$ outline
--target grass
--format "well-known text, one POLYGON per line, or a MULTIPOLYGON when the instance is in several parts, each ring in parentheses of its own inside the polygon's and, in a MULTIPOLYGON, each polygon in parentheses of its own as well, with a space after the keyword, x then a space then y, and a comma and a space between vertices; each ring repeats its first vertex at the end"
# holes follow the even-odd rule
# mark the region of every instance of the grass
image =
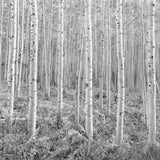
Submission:
MULTIPOLYGON (((63 111, 63 126, 61 129, 57 129, 56 122, 57 107, 56 103, 55 92, 51 101, 44 100, 43 94, 39 90, 38 98, 37 139, 29 139, 27 132, 27 121, 26 117, 28 108, 27 93, 25 86, 22 91, 22 98, 16 99, 14 110, 14 116, 16 117, 13 123, 13 133, 9 135, 7 127, 7 119, 9 111, 9 106, 7 96, 9 95, 5 89, 1 89, 0 110, 0 117, 5 120, 0 122, 0 160, 71 160, 160 160, 160 146, 148 146, 146 142, 147 138, 147 128, 143 120, 143 114, 140 112, 142 107, 142 102, 138 94, 134 93, 134 95, 126 97, 125 114, 124 137, 124 144, 120 146, 114 145, 115 139, 116 117, 116 103, 113 96, 112 100, 111 113, 110 115, 105 115, 105 125, 104 122, 104 118, 103 114, 99 114, 98 103, 98 99, 96 95, 94 98, 94 104, 93 108, 94 120, 94 140, 91 145, 91 149, 88 155, 88 142, 87 138, 83 132, 83 130, 76 130, 74 120, 75 120, 74 111, 74 98, 69 97, 73 95, 66 96, 63 111)), ((82 104, 81 109, 80 123, 83 128, 84 122, 83 106, 82 104)), ((157 110, 157 115, 160 115, 159 110, 157 110)), ((105 106, 103 111, 106 111, 105 106)), ((159 116, 156 120, 159 121, 159 116)))

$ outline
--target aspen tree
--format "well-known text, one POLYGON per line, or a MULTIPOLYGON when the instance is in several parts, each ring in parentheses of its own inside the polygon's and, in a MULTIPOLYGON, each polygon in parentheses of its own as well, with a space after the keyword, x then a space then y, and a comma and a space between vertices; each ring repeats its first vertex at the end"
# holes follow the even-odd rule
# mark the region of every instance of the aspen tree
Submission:
POLYGON ((92 109, 93 103, 92 98, 93 98, 92 94, 94 93, 92 93, 93 81, 92 83, 93 79, 93 58, 92 53, 93 55, 92 48, 92 29, 91 14, 91 10, 92 0, 88 0, 86 3, 87 15, 87 35, 88 33, 87 37, 87 41, 88 57, 87 59, 88 63, 88 68, 89 66, 88 73, 88 97, 87 114, 87 132, 89 139, 89 147, 90 149, 90 144, 93 140, 93 120, 92 109))
MULTIPOLYGON (((33 78, 33 55, 34 57, 33 53, 33 49, 30 49, 29 60, 29 108, 28 123, 28 130, 30 135, 32 135, 32 127, 33 129, 32 124, 33 119, 32 114, 33 110, 32 112, 33 106, 33 80, 32 82, 33 78)), ((33 7, 33 0, 30 0, 29 5, 29 13, 27 13, 31 15, 32 13, 33 8, 32 10, 31 8, 33 7)), ((31 28, 29 29, 33 32, 34 34, 34 27, 33 27, 31 28)), ((32 23, 29 25, 32 25, 33 21, 33 15, 31 16, 32 20, 32 23)), ((34 35, 32 35, 31 40, 34 41, 33 36, 34 35)))
POLYGON ((31 17, 31 51, 32 57, 31 61, 33 69, 31 70, 32 72, 30 73, 33 79, 32 80, 32 84, 30 84, 34 87, 31 90, 32 101, 29 112, 29 135, 34 137, 35 139, 36 137, 36 121, 37 103, 37 76, 38 56, 38 22, 37 5, 37 0, 32 0, 30 1, 31 17))
POLYGON ((10 117, 10 128, 12 133, 12 124, 13 112, 14 104, 15 84, 15 63, 16 59, 17 43, 17 0, 14 0, 14 25, 13 23, 14 27, 14 34, 13 49, 12 63, 11 70, 11 99, 10 97, 11 102, 10 117))
POLYGON ((1 8, 0 21, 0 84, 2 80, 2 76, 1 78, 2 74, 2 64, 1 66, 2 62, 2 41, 3 27, 3 0, 1 0, 1 8))
POLYGON ((130 72, 131 76, 130 80, 129 80, 131 84, 130 85, 130 86, 132 90, 135 86, 134 85, 134 75, 135 77, 134 72, 134 68, 135 70, 134 65, 134 24, 133 26, 134 20, 133 21, 134 12, 133 2, 135 1, 132 0, 130 1, 131 11, 131 64, 130 62, 131 66, 130 70, 131 68, 130 72))
POLYGON ((13 25, 14 19, 14 5, 13 0, 10 0, 10 6, 9 13, 10 11, 9 25, 8 23, 9 27, 9 31, 10 29, 9 34, 9 46, 8 61, 7 74, 7 78, 8 92, 12 91, 11 90, 11 59, 13 48, 13 39, 14 35, 12 34, 14 34, 14 30, 12 29, 14 29, 13 25))
POLYGON ((119 14, 120 9, 119 5, 119 1, 117 0, 116 3, 116 47, 117 57, 117 61, 118 77, 118 82, 117 84, 118 88, 117 86, 118 90, 117 99, 118 103, 117 114, 117 119, 116 130, 116 137, 117 135, 116 144, 118 140, 117 139, 119 138, 118 135, 120 133, 117 133, 118 132, 120 132, 118 119, 119 113, 118 114, 120 107, 121 89, 120 84, 121 86, 120 79, 121 74, 120 65, 120 56, 119 58, 120 54, 120 35, 119 37, 120 29, 119 14))
POLYGON ((64 16, 64 0, 61 0, 59 3, 59 51, 58 55, 59 53, 58 60, 58 108, 57 123, 58 129, 61 125, 62 121, 62 116, 63 100, 63 69, 64 69, 63 65, 64 61, 63 63, 64 55, 63 50, 64 34, 64 18, 63 20, 64 16))
POLYGON ((99 92, 100 96, 99 94, 99 106, 102 113, 103 109, 103 83, 104 75, 103 77, 104 73, 104 37, 105 39, 104 32, 104 25, 105 21, 104 23, 105 19, 104 15, 105 7, 105 1, 102 1, 102 24, 100 25, 102 25, 101 29, 102 27, 101 40, 101 49, 102 53, 101 58, 101 66, 100 81, 100 85, 99 90, 100 88, 99 92))
POLYGON ((34 51, 34 67, 33 82, 33 108, 34 106, 33 111, 33 121, 34 119, 33 124, 32 132, 33 134, 35 133, 36 125, 36 116, 37 112, 36 114, 37 110, 37 73, 38 69, 37 71, 38 67, 37 69, 38 65, 38 17, 37 4, 37 0, 35 0, 33 1, 35 9, 34 10, 36 11, 33 11, 33 17, 35 14, 35 42, 33 44, 35 48, 34 51))
MULTIPOLYGON (((30 41, 30 2, 28 1, 26 1, 27 4, 25 5, 29 6, 28 8, 27 6, 27 13, 26 28, 26 32, 25 45, 25 49, 24 53, 25 53, 24 57, 25 61, 25 64, 29 64, 30 62, 29 63, 30 59, 30 55, 29 57, 30 49, 30 45, 29 41, 30 41)), ((30 65, 28 68, 25 66, 24 65, 23 78, 24 82, 28 82, 29 81, 28 74, 30 71, 29 72, 30 65)))
POLYGON ((22 76, 22 72, 23 58, 24 52, 23 54, 24 50, 24 8, 25 0, 22 0, 22 13, 21 28, 21 42, 20 57, 20 64, 19 75, 18 90, 18 98, 20 94, 21 84, 22 76))
MULTIPOLYGON (((94 54, 95 60, 94 59, 95 68, 94 66, 95 69, 95 78, 97 81, 98 77, 98 60, 97 47, 98 49, 97 42, 97 29, 98 28, 94 27, 94 46, 93 44, 94 48, 95 56, 94 54)), ((96 11, 95 9, 94 18, 94 24, 96 27, 97 20, 97 16, 96 11)), ((93 4, 96 5, 96 2, 93 4)))
MULTIPOLYGON (((39 76, 40 80, 39 87, 41 90, 43 87, 43 58, 44 60, 43 55, 43 49, 42 49, 38 57, 39 57, 39 61, 38 59, 39 63, 39 76), (41 64, 41 65, 40 66, 40 64, 41 64)), ((40 22, 43 21, 43 13, 40 18, 40 22)), ((44 23, 40 24, 40 31, 42 31, 42 28, 43 24, 44 23)), ((43 43, 43 45, 44 45, 44 44, 43 43)))
MULTIPOLYGON (((50 100, 51 96, 51 85, 50 87, 51 82, 52 70, 51 72, 52 64, 53 64, 52 61, 52 53, 51 55, 52 51, 52 47, 51 49, 52 46, 52 24, 53 26, 52 21, 52 14, 51 14, 50 15, 50 19, 48 33, 49 31, 48 35, 49 35, 48 42, 48 46, 49 50, 47 51, 49 52, 48 57, 48 97, 50 100), (49 34, 50 32, 51 34, 49 34)), ((52 9, 51 9, 51 13, 54 12, 52 10, 53 10, 52 1, 53 0, 49 1, 50 3, 50 5, 52 9)))
POLYGON ((108 36, 107 40, 108 38, 107 42, 108 40, 107 49, 107 53, 108 51, 107 56, 107 65, 108 63, 107 70, 107 74, 108 78, 107 76, 108 82, 108 84, 107 89, 108 87, 107 92, 107 98, 108 110, 109 116, 110 114, 111 100, 111 68, 112 70, 111 65, 111 57, 112 59, 111 54, 111 39, 110 41, 111 37, 110 31, 111 33, 110 26, 110 17, 109 12, 107 17, 108 19, 108 36))
MULTIPOLYGON (((44 59, 43 55, 44 53, 42 49, 40 56, 39 57, 39 63, 42 65, 38 66, 41 68, 39 68, 40 80, 40 90, 43 86, 43 68, 44 64, 42 63, 44 63, 44 59)), ((42 13, 41 17, 41 21, 43 21, 44 17, 42 16, 44 16, 42 13)), ((44 7, 43 6, 43 8, 44 8, 44 7)), ((42 22, 42 24, 43 24, 43 23, 42 22)), ((43 45, 44 45, 44 44, 43 43, 43 45)), ((43 46, 43 48, 44 48, 44 47, 43 46)))
POLYGON ((58 110, 57 121, 57 125, 61 125, 58 123, 61 123, 62 114, 62 110, 61 106, 62 108, 60 101, 61 103, 60 99, 61 101, 60 96, 60 66, 61 68, 60 64, 61 66, 60 62, 62 61, 60 61, 61 45, 61 33, 60 35, 61 29, 61 3, 59 0, 59 17, 57 18, 59 18, 58 22, 59 20, 58 28, 59 26, 58 31, 58 48, 57 52, 58 50, 57 55, 57 80, 58 94, 57 98, 58 104, 58 110))
POLYGON ((123 141, 123 130, 124 108, 125 93, 124 76, 124 59, 123 42, 123 19, 122 21, 123 15, 123 9, 122 11, 123 5, 123 0, 118 1, 120 2, 117 1, 117 34, 118 32, 117 39, 117 44, 118 68, 118 102, 117 115, 116 132, 116 143, 117 145, 121 145, 123 141))
POLYGON ((141 43, 142 51, 141 50, 142 54, 142 77, 143 91, 143 109, 144 119, 144 123, 146 120, 146 82, 145 69, 146 65, 145 64, 145 55, 146 57, 144 50, 144 23, 143 12, 144 14, 143 7, 143 0, 141 0, 141 28, 142 32, 141 39, 142 43, 141 41, 142 45, 141 43))
POLYGON ((47 33, 46 24, 46 1, 44 0, 43 3, 43 27, 44 41, 43 52, 44 50, 44 59, 45 63, 44 61, 45 71, 45 97, 46 99, 50 99, 49 86, 49 81, 48 66, 48 56, 47 52, 48 54, 47 49, 47 40, 46 31, 47 33))
POLYGON ((68 76, 67 77, 68 73, 67 75, 68 64, 67 66, 69 57, 68 55, 69 53, 68 52, 69 48, 68 50, 69 46, 70 32, 69 28, 70 24, 70 18, 71 20, 70 15, 68 19, 67 15, 68 17, 68 13, 64 14, 66 15, 66 19, 65 17, 63 18, 67 20, 66 27, 66 32, 64 33, 66 33, 65 37, 64 50, 65 54, 64 61, 64 87, 65 85, 64 89, 64 91, 66 86, 67 88, 67 78, 68 76))
POLYGON ((148 143, 151 145, 156 144, 156 69, 155 52, 155 22, 156 0, 152 0, 149 4, 151 7, 152 14, 151 19, 152 25, 151 23, 149 24, 153 26, 149 27, 152 28, 152 32, 150 31, 149 31, 152 35, 152 42, 149 46, 148 51, 148 99, 149 117, 149 128, 148 143))
MULTIPOLYGON (((19 13, 19 7, 20 3, 19 0, 17 0, 17 48, 16 55, 15 70, 15 81, 16 89, 18 85, 19 73, 19 48, 20 36, 20 32, 19 19, 20 19, 19 16, 20 16, 19 13)), ((16 90, 16 95, 17 93, 17 88, 16 90)))
POLYGON ((80 104, 80 92, 81 80, 82 68, 83 54, 83 38, 84 40, 83 35, 83 28, 82 26, 82 30, 81 43, 81 47, 79 53, 80 51, 79 62, 78 70, 77 79, 77 92, 76 97, 77 95, 76 101, 77 99, 76 114, 75 118, 76 116, 76 124, 78 128, 79 122, 79 118, 80 114, 79 116, 80 104))
POLYGON ((88 44, 89 46, 88 41, 88 33, 87 28, 88 28, 87 13, 87 0, 85 0, 85 39, 84 37, 85 41, 85 114, 86 112, 85 119, 86 121, 85 128, 88 135, 88 130, 89 126, 88 126, 89 124, 88 119, 89 121, 88 117, 88 113, 87 115, 88 110, 89 96, 89 69, 88 58, 89 54, 88 51, 89 53, 88 44))
POLYGON ((10 62, 9 46, 9 42, 10 30, 10 18, 11 20, 10 15, 10 2, 8 2, 7 5, 8 9, 7 10, 7 17, 8 15, 7 22, 7 38, 6 45, 7 46, 6 49, 7 47, 6 52, 7 53, 5 59, 5 80, 8 84, 8 60, 10 62))
POLYGON ((107 17, 106 15, 107 20, 107 24, 106 29, 107 27, 106 32, 107 32, 106 35, 107 36, 106 39, 107 42, 106 53, 107 51, 106 56, 106 89, 107 101, 106 106, 109 112, 109 90, 110 86, 109 79, 109 56, 110 52, 109 54, 110 50, 110 45, 109 47, 110 41, 110 33, 109 32, 110 30, 109 25, 110 27, 109 20, 109 14, 108 16, 109 12, 108 11, 109 5, 108 4, 110 3, 107 3, 107 8, 106 6, 107 10, 106 9, 107 13, 107 17))
POLYGON ((146 47, 147 49, 146 64, 147 80, 147 91, 146 95, 147 93, 146 98, 147 96, 146 100, 146 104, 147 102, 146 107, 146 111, 147 125, 149 125, 149 105, 151 98, 152 97, 148 98, 149 96, 149 89, 150 89, 149 85, 150 87, 149 82, 150 84, 149 80, 150 82, 149 77, 149 66, 148 68, 150 62, 149 61, 149 57, 151 53, 151 19, 150 17, 151 13, 150 0, 148 0, 147 3, 147 11, 148 9, 147 13, 148 17, 147 15, 147 47, 146 47))

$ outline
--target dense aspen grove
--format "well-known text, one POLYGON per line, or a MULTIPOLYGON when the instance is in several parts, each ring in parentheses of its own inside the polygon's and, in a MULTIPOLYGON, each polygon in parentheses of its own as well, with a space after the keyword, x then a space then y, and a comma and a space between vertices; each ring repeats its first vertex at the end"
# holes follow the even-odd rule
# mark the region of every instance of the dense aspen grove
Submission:
POLYGON ((160 0, 0 0, 0 160, 160 160, 160 155, 160 47, 160 0))

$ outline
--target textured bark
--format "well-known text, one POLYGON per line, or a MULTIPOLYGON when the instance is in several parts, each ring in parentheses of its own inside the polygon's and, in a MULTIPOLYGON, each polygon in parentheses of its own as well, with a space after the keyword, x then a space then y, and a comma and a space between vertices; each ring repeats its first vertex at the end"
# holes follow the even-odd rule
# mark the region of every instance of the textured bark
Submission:
POLYGON ((13 48, 13 40, 14 34, 13 36, 14 32, 13 28, 14 16, 14 7, 13 0, 10 0, 10 6, 9 10, 10 14, 8 15, 10 15, 9 20, 9 24, 8 22, 9 28, 9 46, 8 61, 7 74, 7 78, 8 92, 11 92, 11 60, 13 48))
POLYGON ((58 65, 58 107, 57 124, 58 128, 60 128, 62 123, 62 116, 63 100, 63 78, 64 60, 63 62, 64 58, 64 53, 63 49, 64 39, 64 0, 61 0, 59 3, 59 48, 58 65))
POLYGON ((5 73, 4 78, 6 83, 7 82, 8 84, 8 75, 7 77, 8 73, 8 62, 10 62, 9 59, 10 61, 9 47, 9 41, 10 27, 10 5, 9 7, 10 3, 11 2, 8 2, 7 7, 8 7, 7 12, 7 17, 8 15, 7 22, 7 33, 6 48, 5 63, 5 73))
POLYGON ((101 29, 102 27, 101 40, 101 54, 102 52, 101 57, 101 65, 100 69, 101 69, 100 73, 101 71, 100 76, 100 80, 99 93, 100 97, 99 95, 99 107, 102 113, 103 111, 103 94, 104 78, 104 53, 105 55, 104 50, 104 42, 105 38, 104 33, 105 35, 104 31, 105 19, 104 15, 105 7, 105 1, 102 1, 102 22, 101 27, 102 25, 101 29))
POLYGON ((13 23, 14 27, 14 34, 13 49, 12 63, 11 70, 11 100, 10 98, 11 102, 10 117, 10 121, 11 133, 12 131, 12 124, 13 112, 14 104, 15 88, 15 64, 16 60, 17 44, 17 4, 18 6, 17 0, 14 0, 14 25, 13 23))
MULTIPOLYGON (((150 145, 155 144, 156 144, 156 64, 155 57, 156 59, 155 50, 155 17, 155 13, 156 1, 154 0, 152 0, 149 4, 151 8, 152 13, 151 20, 149 24, 150 25, 148 33, 152 34, 152 43, 149 39, 150 42, 150 45, 148 47, 148 100, 149 118, 149 129, 148 142, 150 145)), ((150 19, 150 16, 149 17, 150 19)))
POLYGON ((88 60, 87 58, 89 70, 88 71, 88 102, 87 115, 88 123, 87 128, 88 126, 87 130, 87 133, 89 138, 89 142, 92 142, 93 140, 93 116, 92 112, 93 100, 92 101, 93 95, 92 96, 93 88, 92 90, 93 86, 93 59, 92 42, 92 30, 91 13, 91 8, 92 0, 89 0, 87 3, 87 22, 88 20, 87 32, 88 36, 87 37, 88 45, 87 50, 88 48, 88 60))
POLYGON ((20 17, 19 13, 19 9, 20 9, 19 7, 20 3, 19 5, 20 1, 18 0, 17 1, 17 46, 16 55, 15 70, 15 87, 16 85, 15 93, 17 97, 17 89, 18 85, 19 73, 19 49, 20 35, 20 30, 19 19, 20 19, 19 15, 20 17))
POLYGON ((142 60, 142 77, 143 93, 142 92, 143 99, 143 110, 144 122, 147 123, 146 103, 146 66, 145 59, 146 55, 144 49, 145 51, 144 46, 144 20, 143 13, 144 15, 143 4, 143 0, 141 0, 141 27, 142 31, 141 38, 141 44, 142 60))
POLYGON ((1 66, 2 62, 2 41, 3 27, 3 0, 1 0, 1 8, 0 21, 0 84, 2 81, 2 64, 1 66))
POLYGON ((87 10, 86 5, 87 7, 87 1, 85 0, 85 119, 86 121, 85 128, 88 134, 89 123, 88 120, 89 120, 88 117, 88 113, 87 115, 88 110, 89 96, 89 70, 88 61, 88 57, 89 53, 87 52, 89 52, 88 47, 88 34, 87 29, 88 25, 87 16, 87 10))
POLYGON ((83 47, 84 41, 83 43, 84 39, 84 27, 82 27, 81 40, 81 47, 79 53, 80 51, 79 55, 80 53, 79 58, 78 72, 77 75, 77 89, 76 98, 77 96, 76 101, 77 102, 76 109, 76 117, 75 115, 76 119, 76 123, 77 127, 79 126, 80 110, 80 104, 81 90, 81 84, 82 86, 81 81, 82 70, 83 58, 83 47))
POLYGON ((112 58, 111 55, 111 36, 110 31, 111 33, 110 26, 110 18, 109 13, 107 19, 108 17, 108 38, 107 42, 108 40, 107 49, 107 53, 108 51, 107 56, 107 62, 108 66, 106 67, 108 67, 107 72, 108 72, 107 74, 108 78, 107 76, 108 82, 108 84, 107 89, 108 87, 107 92, 107 103, 108 107, 107 105, 108 111, 109 116, 110 114, 110 112, 111 108, 110 110, 111 106, 111 70, 112 72, 111 63, 112 58))
POLYGON ((48 55, 47 46, 48 38, 47 29, 46 22, 47 24, 46 17, 46 1, 44 0, 43 3, 43 33, 44 45, 43 43, 44 47, 43 45, 44 58, 45 74, 45 97, 48 101, 50 99, 50 95, 49 88, 50 87, 49 84, 49 79, 48 64, 48 55))
POLYGON ((30 97, 29 120, 28 126, 29 131, 29 135, 32 136, 34 137, 32 138, 36 138, 36 123, 37 105, 37 69, 38 49, 38 22, 37 5, 37 0, 32 0, 30 1, 31 21, 31 56, 30 63, 32 68, 30 68, 30 87, 33 87, 31 88, 30 89, 30 97))
POLYGON ((123 136, 124 114, 124 106, 125 94, 124 71, 124 58, 123 41, 123 18, 122 20, 123 14, 123 9, 122 11, 123 5, 123 0, 120 0, 118 4, 118 0, 117 2, 117 15, 119 15, 119 17, 117 17, 117 30, 118 35, 117 40, 118 62, 118 101, 117 116, 116 133, 116 143, 117 145, 121 145, 123 142, 123 136))
POLYGON ((23 58, 24 52, 23 54, 24 50, 24 8, 25 0, 22 0, 22 14, 21 29, 21 41, 20 56, 20 67, 19 72, 18 87, 18 96, 20 96, 21 83, 22 79, 22 72, 23 58))

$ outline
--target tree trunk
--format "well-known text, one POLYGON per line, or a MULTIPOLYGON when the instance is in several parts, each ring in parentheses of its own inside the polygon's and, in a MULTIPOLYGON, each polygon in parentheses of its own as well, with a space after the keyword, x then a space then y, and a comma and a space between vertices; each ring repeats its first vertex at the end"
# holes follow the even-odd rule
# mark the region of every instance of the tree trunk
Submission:
POLYGON ((18 90, 18 98, 20 95, 21 84, 22 76, 22 72, 23 58, 24 52, 23 54, 24 50, 24 8, 25 0, 22 0, 22 14, 21 29, 21 42, 20 57, 20 64, 19 75, 18 90))
POLYGON ((92 95, 93 79, 92 80, 93 76, 93 58, 92 53, 93 55, 92 46, 92 27, 91 14, 91 10, 92 0, 88 0, 90 1, 87 1, 86 6, 87 4, 87 22, 88 20, 87 25, 88 23, 87 28, 87 32, 88 36, 87 37, 87 42, 88 58, 87 57, 88 64, 88 68, 89 66, 88 73, 88 98, 87 115, 87 123, 88 123, 87 125, 88 129, 87 127, 87 132, 89 139, 89 150, 87 151, 90 151, 90 145, 93 140, 93 121, 92 108, 93 104, 92 97, 93 99, 92 95))
POLYGON ((13 23, 14 27, 14 34, 13 49, 12 63, 11 70, 11 102, 10 117, 10 128, 12 133, 12 124, 13 112, 14 104, 15 88, 15 64, 16 60, 17 44, 17 3, 18 5, 17 0, 14 0, 14 8, 13 6, 14 12, 14 25, 13 23))
POLYGON ((0 21, 0 84, 2 80, 2 64, 1 66, 2 62, 2 43, 3 29, 3 0, 1 0, 1 8, 0 21))
POLYGON ((123 135, 124 113, 124 105, 125 95, 124 72, 124 59, 123 42, 123 19, 122 21, 123 15, 123 9, 122 11, 123 5, 123 0, 120 0, 118 5, 118 0, 117 3, 117 16, 119 13, 119 22, 117 19, 117 29, 119 33, 118 39, 117 43, 118 53, 118 101, 117 116, 116 133, 116 143, 117 145, 121 145, 123 142, 123 135))
MULTIPOLYGON (((149 29, 153 28, 151 29, 153 30, 147 31, 150 32, 152 35, 152 42, 149 46, 148 51, 148 85, 148 99, 149 117, 149 130, 148 141, 149 145, 157 144, 156 143, 156 70, 155 53, 155 13, 156 1, 154 0, 152 0, 150 4, 150 1, 149 4, 151 7, 152 14, 151 18, 152 25, 151 23, 148 25, 150 25, 149 29)), ((149 17, 150 19, 150 16, 149 17)))
POLYGON ((64 16, 64 0, 61 0, 59 3, 59 19, 60 17, 59 22, 60 20, 59 25, 59 55, 58 60, 59 58, 58 71, 58 108, 57 123, 57 127, 60 128, 62 124, 62 116, 63 100, 63 69, 64 69, 63 65, 64 61, 63 63, 64 55, 63 47, 64 39, 64 18, 63 20, 64 16))
POLYGON ((31 102, 29 116, 29 135, 32 136, 34 137, 32 138, 36 138, 36 123, 37 105, 37 71, 38 49, 38 21, 37 4, 37 0, 32 0, 30 1, 31 13, 31 53, 32 57, 31 61, 32 65, 31 66, 33 69, 30 70, 30 76, 32 76, 32 83, 30 85, 33 87, 30 92, 31 92, 31 99, 30 97, 31 102))

